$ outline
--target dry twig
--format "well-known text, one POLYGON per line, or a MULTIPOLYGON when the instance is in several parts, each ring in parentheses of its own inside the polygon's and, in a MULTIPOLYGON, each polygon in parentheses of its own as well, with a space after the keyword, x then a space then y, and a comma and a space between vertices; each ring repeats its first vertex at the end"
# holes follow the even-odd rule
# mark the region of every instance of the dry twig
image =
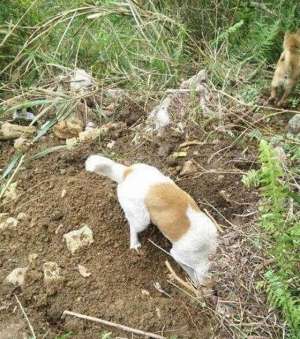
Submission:
POLYGON ((173 269, 168 261, 166 259, 165 264, 166 266, 170 272, 171 276, 179 283, 190 291, 194 293, 197 297, 199 295, 199 291, 190 284, 185 281, 179 277, 178 276, 173 269))
POLYGON ((65 310, 62 315, 62 319, 64 318, 68 315, 76 317, 82 319, 91 321, 102 324, 108 326, 114 327, 124 331, 136 334, 145 336, 146 337, 158 339, 166 339, 166 337, 152 333, 143 331, 123 325, 112 322, 98 318, 90 316, 85 315, 78 313, 66 310, 65 310))
POLYGON ((33 328, 25 311, 22 305, 17 296, 18 295, 14 295, 17 302, 26 321, 28 325, 31 332, 32 336, 33 339, 36 339, 36 336, 33 328))

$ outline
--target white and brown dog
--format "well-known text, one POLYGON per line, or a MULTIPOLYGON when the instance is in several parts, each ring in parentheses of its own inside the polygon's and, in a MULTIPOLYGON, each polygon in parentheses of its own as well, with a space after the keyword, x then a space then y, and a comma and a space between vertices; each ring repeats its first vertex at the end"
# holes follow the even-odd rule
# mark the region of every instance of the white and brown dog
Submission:
POLYGON ((130 228, 130 248, 137 250, 141 245, 138 239, 138 233, 146 229, 151 222, 156 225, 165 236, 170 240, 173 245, 170 252, 171 256, 179 263, 196 285, 201 284, 207 273, 209 266, 209 256, 215 252, 217 244, 217 229, 215 224, 207 215, 200 211, 197 205, 191 196, 178 187, 170 178, 162 174, 157 168, 144 164, 135 164, 129 167, 120 164, 100 155, 90 155, 86 161, 85 166, 87 171, 106 176, 118 183, 117 190, 118 199, 128 221, 130 228))

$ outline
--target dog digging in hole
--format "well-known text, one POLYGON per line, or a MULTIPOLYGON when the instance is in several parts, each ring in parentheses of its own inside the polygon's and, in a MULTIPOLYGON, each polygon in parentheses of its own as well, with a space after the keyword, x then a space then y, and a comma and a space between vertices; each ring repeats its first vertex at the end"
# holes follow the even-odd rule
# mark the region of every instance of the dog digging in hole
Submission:
POLYGON ((271 86, 271 94, 269 98, 268 102, 272 104, 276 104, 281 107, 286 106, 288 97, 296 85, 299 80, 300 76, 300 28, 294 33, 286 32, 284 37, 283 46, 283 51, 277 63, 271 86))
POLYGON ((168 177, 164 175, 155 167, 140 163, 128 167, 100 155, 90 155, 86 161, 85 167, 88 172, 93 172, 108 177, 117 183, 117 194, 119 202, 124 212, 130 228, 130 249, 138 250, 141 245, 138 238, 138 234, 147 228, 152 221, 172 244, 170 254, 185 271, 196 286, 202 285, 209 269, 209 257, 215 253, 217 245, 217 226, 205 213, 201 212, 192 197, 180 188, 168 177))

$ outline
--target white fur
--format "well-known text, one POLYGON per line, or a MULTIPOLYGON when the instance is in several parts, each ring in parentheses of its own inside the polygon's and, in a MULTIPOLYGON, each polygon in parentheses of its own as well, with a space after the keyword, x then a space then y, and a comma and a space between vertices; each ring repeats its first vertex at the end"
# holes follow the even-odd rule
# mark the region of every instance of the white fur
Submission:
MULTIPOLYGON (((130 248, 137 250, 141 245, 138 239, 138 233, 146 229, 151 222, 149 212, 145 204, 145 199, 150 188, 155 184, 170 183, 174 183, 171 179, 162 174, 157 168, 144 164, 136 164, 131 167, 132 171, 125 179, 123 173, 127 167, 101 156, 93 155, 86 160, 86 170, 107 176, 118 182, 117 193, 118 199, 128 221, 130 229, 130 248)), ((172 256, 184 269, 193 281, 197 284, 201 283, 207 273, 209 266, 209 261, 208 256, 214 253, 217 245, 217 232, 215 224, 203 213, 195 210, 190 207, 186 212, 190 222, 190 229, 178 240, 173 242, 173 246, 170 252, 172 256)))

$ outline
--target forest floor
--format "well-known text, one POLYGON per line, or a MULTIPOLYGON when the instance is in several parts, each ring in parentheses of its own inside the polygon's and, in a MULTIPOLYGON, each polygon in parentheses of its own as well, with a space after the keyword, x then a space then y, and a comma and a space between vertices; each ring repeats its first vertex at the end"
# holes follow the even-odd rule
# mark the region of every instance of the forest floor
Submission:
MULTIPOLYGON (((183 131, 170 127, 164 137, 150 136, 142 133, 145 117, 144 107, 124 107, 129 113, 122 118, 125 124, 98 140, 80 145, 72 150, 62 150, 33 161, 26 161, 17 175, 17 198, 3 205, 0 211, 16 218, 23 213, 17 228, 0 231, 0 279, 3 283, 0 290, 0 338, 21 337, 29 330, 14 296, 17 295, 34 329, 37 338, 53 338, 65 335, 74 338, 100 338, 104 330, 111 332, 113 338, 139 338, 139 336, 71 317, 61 318, 62 312, 68 310, 100 318, 171 338, 280 338, 281 329, 276 313, 268 308, 264 294, 256 288, 268 263, 263 256, 264 243, 256 224, 259 194, 254 190, 248 190, 241 182, 242 175, 250 169, 257 169, 256 144, 244 139, 234 142, 226 127, 218 130, 217 123, 199 119, 197 124, 189 120, 183 131), (180 277, 184 279, 185 275, 171 258, 154 244, 168 250, 171 246, 153 225, 141 235, 142 249, 139 254, 129 249, 129 233, 128 226, 116 197, 116 184, 107 179, 86 172, 84 168, 85 159, 92 153, 104 153, 112 155, 124 164, 144 162, 155 166, 175 180, 177 184, 191 195, 202 209, 207 211, 220 225, 220 235, 218 251, 212 262, 210 285, 197 297, 174 281, 170 280, 165 261, 169 261, 180 277), (94 242, 71 255, 63 238, 64 233, 80 228, 84 223, 93 230, 94 242), (43 277, 43 266, 45 262, 56 262, 60 269, 62 278, 56 289, 46 288, 43 277), (5 278, 15 267, 28 267, 23 287, 15 287, 6 283, 5 278), (191 159, 198 170, 181 176, 182 168, 191 159), (78 265, 84 266, 89 274, 83 276, 78 269, 78 265)), ((30 149, 29 156, 52 146, 65 144, 50 132, 30 149)), ((1 142, 0 168, 4 168, 14 154, 12 142, 1 142)), ((276 124, 285 125, 287 117, 277 116, 276 124)))

